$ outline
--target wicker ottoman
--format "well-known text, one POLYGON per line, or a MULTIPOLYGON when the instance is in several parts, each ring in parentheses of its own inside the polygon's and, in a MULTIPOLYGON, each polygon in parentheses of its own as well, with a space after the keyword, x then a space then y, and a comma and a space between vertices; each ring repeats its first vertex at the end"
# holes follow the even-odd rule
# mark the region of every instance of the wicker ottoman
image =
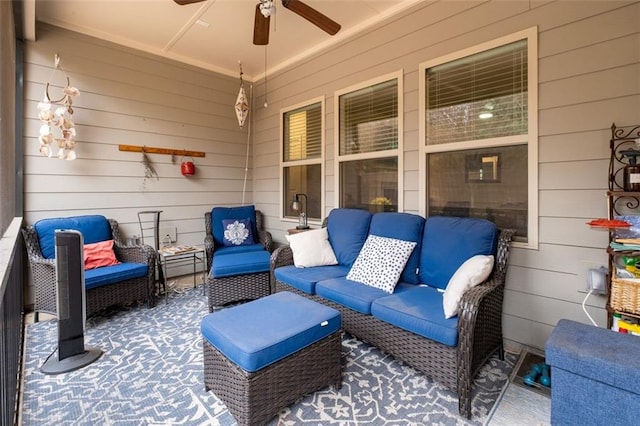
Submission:
POLYGON ((263 297, 271 293, 270 278, 270 253, 265 250, 227 254, 214 256, 212 267, 208 276, 206 285, 208 297, 209 312, 213 312, 217 308, 233 303, 243 302, 263 297))
POLYGON ((240 425, 262 424, 304 395, 330 385, 341 386, 342 378, 341 353, 341 317, 338 311, 289 292, 281 292, 244 304, 209 314, 203 318, 201 328, 203 339, 205 389, 213 391, 225 404, 240 425))

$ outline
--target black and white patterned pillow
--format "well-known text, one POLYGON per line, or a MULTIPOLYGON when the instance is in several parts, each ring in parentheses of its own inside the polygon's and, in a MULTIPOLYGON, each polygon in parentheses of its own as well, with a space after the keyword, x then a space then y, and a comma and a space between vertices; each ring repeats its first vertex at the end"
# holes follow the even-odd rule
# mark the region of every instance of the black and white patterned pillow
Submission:
POLYGON ((417 242, 408 241, 373 235, 369 235, 358 256, 346 278, 350 280, 362 283, 379 289, 389 293, 393 293, 394 289, 405 266, 417 242))

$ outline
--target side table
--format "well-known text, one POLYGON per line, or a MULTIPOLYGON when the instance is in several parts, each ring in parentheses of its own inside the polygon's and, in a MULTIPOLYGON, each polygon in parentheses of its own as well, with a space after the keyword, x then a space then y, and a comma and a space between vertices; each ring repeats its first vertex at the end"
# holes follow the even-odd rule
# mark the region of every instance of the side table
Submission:
POLYGON ((193 267, 193 278, 194 288, 198 287, 196 277, 198 272, 197 269, 199 263, 201 268, 203 287, 202 285, 204 295, 204 283, 206 279, 206 256, 204 247, 192 246, 185 247, 183 246, 171 246, 162 248, 158 251, 160 264, 163 272, 165 294, 168 301, 167 282, 167 270, 174 267, 183 266, 191 264, 193 267))

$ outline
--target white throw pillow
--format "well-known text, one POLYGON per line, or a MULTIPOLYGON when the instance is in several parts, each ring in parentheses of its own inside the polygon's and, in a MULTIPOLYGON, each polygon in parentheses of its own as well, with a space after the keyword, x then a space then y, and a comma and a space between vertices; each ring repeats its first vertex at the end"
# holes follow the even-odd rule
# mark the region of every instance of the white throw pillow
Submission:
POLYGON ((338 263, 328 238, 328 233, 326 228, 306 231, 291 235, 285 235, 291 247, 295 266, 300 268, 317 266, 334 265, 338 263))
POLYGON ((450 279, 443 296, 443 305, 445 317, 447 319, 457 315, 460 301, 464 293, 471 288, 483 282, 487 279, 493 269, 494 261, 494 256, 490 255, 477 255, 468 259, 461 265, 450 279))
POLYGON ((417 242, 408 241, 373 235, 369 235, 346 278, 350 280, 362 283, 379 289, 389 293, 393 293, 394 289, 405 266, 417 242))

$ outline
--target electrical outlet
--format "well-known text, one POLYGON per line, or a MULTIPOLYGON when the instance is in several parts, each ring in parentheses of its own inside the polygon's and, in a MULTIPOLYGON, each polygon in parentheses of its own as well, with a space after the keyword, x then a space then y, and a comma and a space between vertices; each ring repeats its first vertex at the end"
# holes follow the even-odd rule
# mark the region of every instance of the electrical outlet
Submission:
POLYGON ((588 273, 587 286, 587 291, 590 291, 594 294, 606 295, 607 293, 606 278, 607 280, 607 267, 601 266, 595 270, 595 268, 589 269, 588 273))
POLYGON ((170 242, 174 244, 177 240, 177 228, 175 227, 162 227, 158 229, 159 240, 161 243, 165 240, 167 236, 169 236, 170 242))

